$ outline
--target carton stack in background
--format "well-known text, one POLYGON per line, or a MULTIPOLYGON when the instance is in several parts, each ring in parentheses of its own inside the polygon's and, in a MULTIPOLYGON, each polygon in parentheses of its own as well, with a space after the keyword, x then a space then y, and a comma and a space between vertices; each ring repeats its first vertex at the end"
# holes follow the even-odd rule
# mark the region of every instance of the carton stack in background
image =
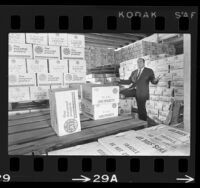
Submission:
POLYGON ((116 78, 116 74, 87 74, 86 77, 86 81, 93 84, 111 84, 116 81, 120 79, 117 77, 116 78))
POLYGON ((97 47, 89 45, 85 46, 85 56, 87 67, 87 69, 92 69, 94 68, 103 66, 108 65, 115 65, 115 62, 114 49, 109 49, 101 47, 97 47))
POLYGON ((85 49, 85 40, 84 35, 69 34, 63 33, 64 34, 46 33, 15 33, 17 34, 10 33, 9 36, 9 102, 18 102, 27 101, 44 100, 49 99, 48 92, 49 89, 62 88, 68 88, 72 84, 77 83, 77 84, 86 82, 86 65, 84 49, 85 49))
POLYGON ((83 87, 83 93, 82 108, 82 112, 87 116, 95 120, 109 118, 118 116, 118 112, 119 94, 119 86, 107 86, 96 84, 84 84, 83 87))

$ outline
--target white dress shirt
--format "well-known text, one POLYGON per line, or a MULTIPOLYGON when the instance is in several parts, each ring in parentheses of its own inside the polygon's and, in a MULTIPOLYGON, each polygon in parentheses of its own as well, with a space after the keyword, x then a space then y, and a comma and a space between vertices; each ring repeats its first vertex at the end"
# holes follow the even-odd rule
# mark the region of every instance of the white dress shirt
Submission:
POLYGON ((140 77, 142 73, 142 72, 144 68, 144 66, 141 70, 141 73, 139 70, 141 69, 138 69, 138 71, 137 76, 139 80, 138 74, 139 76, 139 71, 140 73, 140 77))

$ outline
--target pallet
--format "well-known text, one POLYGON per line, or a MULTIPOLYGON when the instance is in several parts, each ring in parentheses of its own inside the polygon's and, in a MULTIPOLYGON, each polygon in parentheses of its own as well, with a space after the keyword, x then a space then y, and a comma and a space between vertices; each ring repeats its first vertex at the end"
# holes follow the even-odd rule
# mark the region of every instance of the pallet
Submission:
POLYGON ((140 129, 146 127, 147 123, 144 121, 133 119, 132 115, 126 116, 122 116, 100 120, 94 121, 83 115, 80 116, 82 129, 81 132, 75 133, 70 135, 59 137, 57 136, 51 127, 50 116, 49 111, 44 112, 37 112, 9 117, 8 126, 8 151, 9 155, 40 155, 56 149, 60 149, 66 147, 70 147, 79 144, 81 144, 97 140, 98 138, 107 136, 112 134, 116 134, 123 131, 127 131, 133 129, 140 129))

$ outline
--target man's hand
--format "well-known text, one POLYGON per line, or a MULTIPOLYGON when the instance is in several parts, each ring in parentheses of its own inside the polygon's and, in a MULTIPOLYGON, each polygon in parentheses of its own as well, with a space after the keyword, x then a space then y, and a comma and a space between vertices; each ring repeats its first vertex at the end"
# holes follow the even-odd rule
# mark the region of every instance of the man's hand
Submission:
POLYGON ((159 81, 162 77, 160 74, 156 79, 155 77, 155 81, 159 81))

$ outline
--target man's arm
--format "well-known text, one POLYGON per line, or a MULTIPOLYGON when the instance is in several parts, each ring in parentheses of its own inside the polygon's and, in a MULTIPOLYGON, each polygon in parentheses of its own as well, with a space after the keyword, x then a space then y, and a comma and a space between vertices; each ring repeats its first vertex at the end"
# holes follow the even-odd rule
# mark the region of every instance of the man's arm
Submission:
POLYGON ((119 84, 125 85, 129 85, 129 84, 133 83, 132 78, 132 77, 134 73, 135 72, 132 72, 128 80, 121 80, 120 78, 119 84))
POLYGON ((160 77, 156 78, 155 77, 154 73, 152 69, 150 69, 150 80, 152 84, 158 84, 160 77))

